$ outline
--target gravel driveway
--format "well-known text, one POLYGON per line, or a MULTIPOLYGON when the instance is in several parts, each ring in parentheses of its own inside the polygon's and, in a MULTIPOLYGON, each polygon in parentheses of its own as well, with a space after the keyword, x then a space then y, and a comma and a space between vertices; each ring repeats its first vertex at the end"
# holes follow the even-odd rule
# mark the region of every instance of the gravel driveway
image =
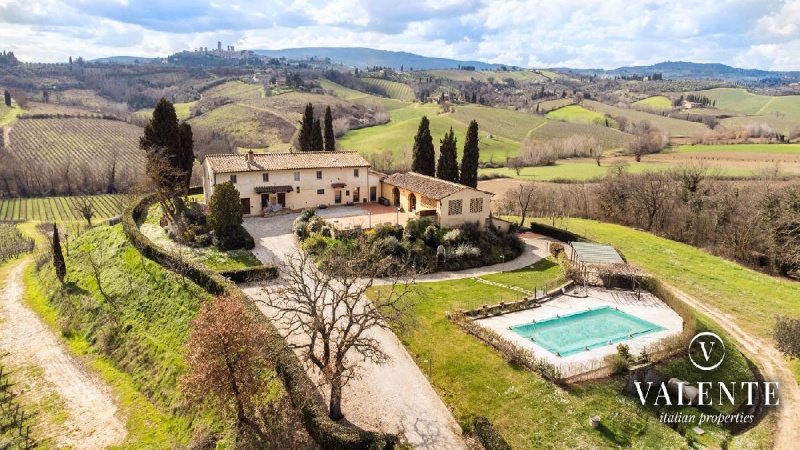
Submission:
MULTIPOLYGON (((343 411, 348 421, 365 429, 401 434, 412 447, 424 449, 457 449, 465 447, 459 426, 397 337, 389 330, 373 329, 371 335, 380 341, 382 349, 390 356, 390 361, 383 365, 361 363, 360 378, 353 380, 343 389, 343 411)), ((291 224, 297 213, 269 218, 246 218, 243 225, 257 242, 253 253, 264 263, 280 263, 283 257, 297 249, 296 242, 291 232, 291 224)), ((248 295, 257 300, 263 296, 263 285, 249 285, 242 288, 248 295)))

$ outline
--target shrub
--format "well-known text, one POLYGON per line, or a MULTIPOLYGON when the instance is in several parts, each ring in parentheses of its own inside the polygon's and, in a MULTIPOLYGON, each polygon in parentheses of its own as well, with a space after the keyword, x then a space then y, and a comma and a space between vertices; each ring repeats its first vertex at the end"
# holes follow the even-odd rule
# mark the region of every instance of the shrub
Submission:
POLYGON ((327 237, 320 233, 313 233, 303 242, 302 246, 303 250, 310 254, 317 255, 324 253, 327 249, 335 246, 339 242, 334 239, 327 237))
POLYGON ((374 227, 377 238, 382 238, 392 236, 399 240, 403 238, 403 227, 399 225, 387 224, 379 224, 374 227))
POLYGON ((230 181, 217 186, 209 202, 209 212, 208 223, 213 229, 215 234, 214 241, 220 249, 227 250, 242 248, 254 248, 254 242, 252 238, 242 227, 243 216, 239 193, 230 181))
POLYGON ((478 248, 465 243, 462 243, 456 247, 455 252, 454 251, 455 256, 461 259, 468 258, 478 258, 481 254, 481 250, 478 248))
POLYGON ((800 358, 800 319, 788 318, 789 317, 777 316, 774 332, 774 338, 776 342, 776 347, 787 356, 791 358, 800 358))
POLYGON ((630 364, 628 360, 618 354, 612 354, 605 357, 604 360, 606 364, 614 375, 617 375, 623 373, 628 370, 630 364))
POLYGON ((444 234, 441 241, 447 245, 453 246, 457 245, 463 241, 463 237, 460 229, 453 229, 448 231, 444 234))
POLYGON ((476 436, 483 446, 485 450, 511 450, 511 447, 494 427, 488 419, 484 417, 476 417, 473 422, 474 432, 476 436))
POLYGON ((423 234, 423 238, 426 245, 434 249, 437 248, 440 243, 439 236, 439 232, 436 226, 430 224, 425 230, 423 234))

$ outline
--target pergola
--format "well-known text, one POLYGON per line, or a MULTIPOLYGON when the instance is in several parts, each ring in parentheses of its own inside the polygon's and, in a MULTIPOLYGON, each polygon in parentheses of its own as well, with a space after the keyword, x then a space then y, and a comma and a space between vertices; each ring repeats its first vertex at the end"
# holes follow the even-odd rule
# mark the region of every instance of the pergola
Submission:
POLYGON ((638 293, 640 288, 637 278, 641 273, 637 268, 628 264, 613 246, 598 243, 570 242, 571 249, 570 262, 579 272, 584 282, 584 288, 586 292, 589 276, 597 276, 604 284, 611 285, 611 277, 622 277, 630 280, 632 286, 638 293))

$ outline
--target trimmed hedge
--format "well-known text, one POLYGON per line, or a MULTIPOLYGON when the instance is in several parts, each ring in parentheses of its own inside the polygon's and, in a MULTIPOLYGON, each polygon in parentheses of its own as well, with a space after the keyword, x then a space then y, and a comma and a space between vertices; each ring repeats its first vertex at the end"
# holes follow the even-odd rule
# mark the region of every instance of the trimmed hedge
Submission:
POLYGON ((487 418, 478 416, 473 420, 474 433, 480 441, 485 450, 511 450, 512 448, 494 427, 487 418))
MULTIPOLYGON (((346 426, 330 420, 326 408, 320 401, 316 387, 308 375, 302 363, 274 326, 262 313, 256 317, 262 317, 270 335, 270 343, 268 351, 274 356, 276 363, 276 371, 282 379, 293 405, 300 411, 305 427, 314 440, 324 449, 365 449, 374 450, 394 448, 398 441, 395 435, 366 431, 354 426, 346 426)), ((122 221, 124 231, 133 246, 145 256, 170 270, 176 267, 183 267, 183 275, 190 279, 213 295, 224 295, 240 299, 249 307, 257 310, 256 304, 232 282, 226 279, 222 275, 190 262, 176 261, 174 256, 157 246, 139 230, 138 223, 155 200, 153 195, 145 197, 125 211, 122 221)))
POLYGON ((556 239, 562 242, 575 242, 573 241, 583 242, 587 240, 583 237, 568 231, 551 226, 540 223, 532 222, 530 228, 532 232, 556 239))
POLYGON ((246 268, 219 272, 219 274, 235 283, 263 281, 276 278, 278 274, 277 269, 273 266, 261 265, 246 268))

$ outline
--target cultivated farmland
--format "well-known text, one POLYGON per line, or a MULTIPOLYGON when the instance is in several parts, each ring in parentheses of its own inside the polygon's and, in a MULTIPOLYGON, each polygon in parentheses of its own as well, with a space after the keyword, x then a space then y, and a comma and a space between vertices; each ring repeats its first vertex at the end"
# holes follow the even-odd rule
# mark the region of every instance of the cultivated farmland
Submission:
POLYGON ((138 148, 138 141, 142 133, 141 128, 121 121, 98 119, 61 118, 63 119, 23 119, 10 129, 10 152, 20 161, 38 166, 58 167, 66 163, 70 163, 76 166, 85 163, 91 166, 97 166, 100 161, 104 162, 116 153, 122 165, 140 168, 144 166, 144 152, 138 148))
POLYGON ((574 135, 581 135, 594 138, 604 150, 620 148, 633 137, 631 135, 622 132, 614 128, 598 125, 590 124, 582 124, 559 121, 549 120, 542 125, 532 130, 530 136, 536 139, 545 140, 564 138, 574 135))
POLYGON ((54 222, 82 221, 84 220, 76 210, 82 199, 90 200, 95 210, 95 220, 99 221, 120 214, 124 208, 125 202, 125 197, 121 195, 94 195, 96 196, 73 197, 14 198, 0 200, 0 222, 23 222, 27 221, 54 222))
POLYGON ((390 98, 408 102, 414 101, 416 97, 411 87, 403 83, 377 78, 361 78, 361 81, 371 85, 377 86, 385 90, 390 98))

